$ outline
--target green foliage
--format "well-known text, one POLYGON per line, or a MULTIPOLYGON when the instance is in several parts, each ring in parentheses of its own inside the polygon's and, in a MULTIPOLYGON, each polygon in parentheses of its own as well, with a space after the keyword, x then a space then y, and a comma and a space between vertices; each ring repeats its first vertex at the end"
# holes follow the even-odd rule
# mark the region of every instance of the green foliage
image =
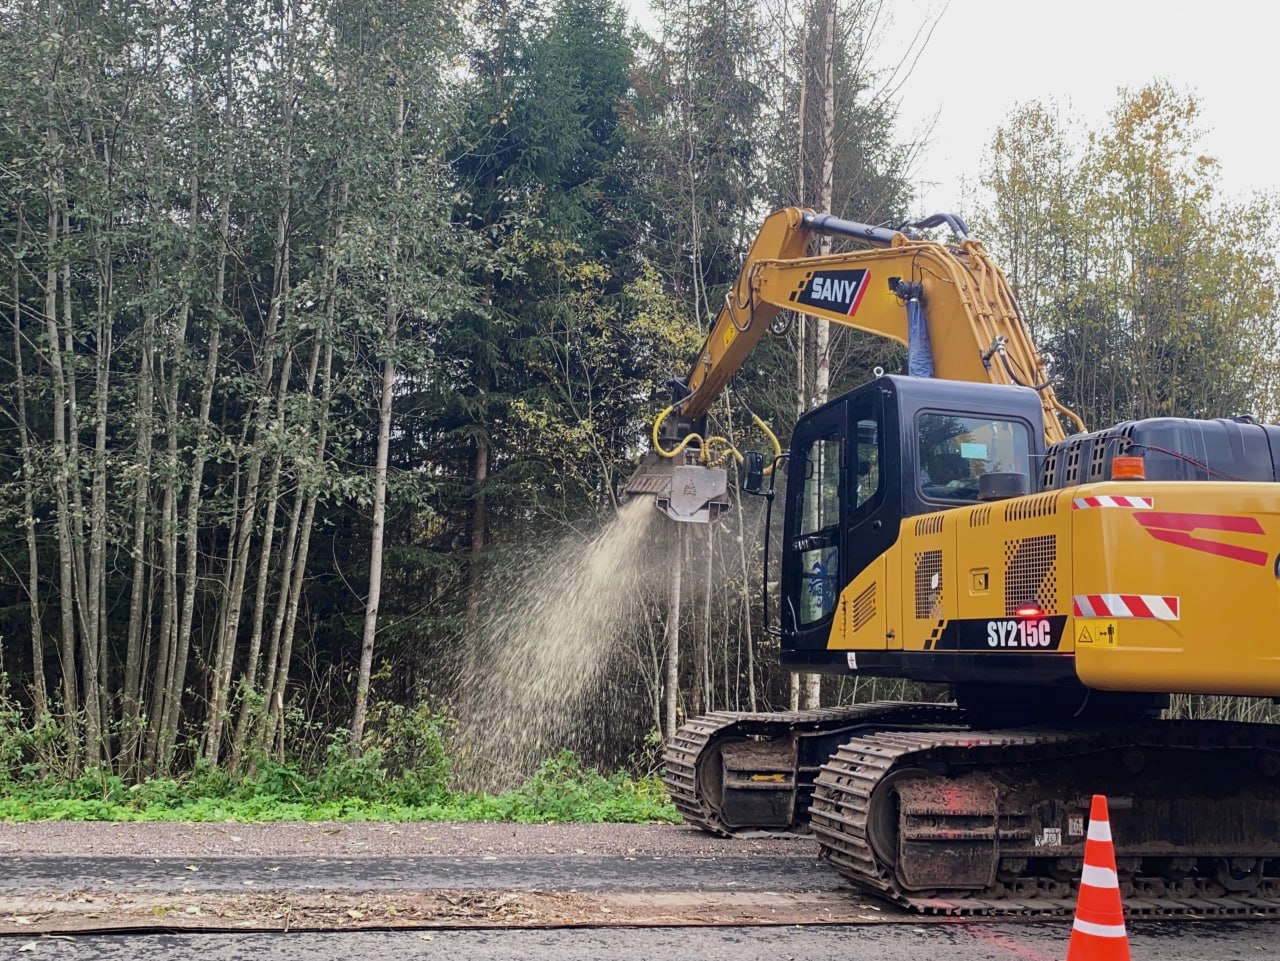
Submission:
POLYGON ((992 201, 974 220, 1008 274, 1042 350, 1054 355, 1060 395, 1096 428, 1134 417, 1165 416, 1214 417, 1249 412, 1269 417, 1276 411, 1276 350, 1280 343, 1280 314, 1276 300, 1280 236, 1275 225, 1276 199, 1262 194, 1240 203, 1216 195, 1217 163, 1200 151, 1199 105, 1195 97, 1156 81, 1136 91, 1122 91, 1106 126, 1083 135, 1078 122, 1051 103, 1020 106, 995 134, 983 177, 992 201))
POLYGON ((182 777, 149 777, 132 782, 104 766, 91 767, 71 777, 32 761, 48 731, 27 731, 12 701, 0 699, 0 820, 274 821, 295 820, 500 820, 522 822, 642 822, 679 820, 656 777, 637 778, 621 771, 605 776, 567 751, 550 758, 521 787, 497 796, 451 790, 451 720, 423 706, 377 703, 370 711, 363 751, 357 759, 350 756, 348 731, 332 730, 320 760, 313 765, 258 756, 249 772, 235 776, 199 757, 182 777))
POLYGON ((153 778, 132 784, 102 768, 89 769, 73 780, 11 778, 0 782, 0 820, 207 821, 370 820, 402 821, 495 820, 522 822, 674 822, 679 819, 656 778, 634 779, 622 771, 608 776, 586 767, 568 751, 549 759, 522 787, 498 796, 455 792, 434 778, 449 767, 446 756, 434 757, 423 770, 406 770, 390 775, 378 748, 367 751, 358 761, 347 756, 345 731, 336 731, 324 763, 316 772, 306 772, 294 764, 262 763, 255 773, 233 779, 200 763, 184 778, 153 778))
POLYGON ((489 800, 476 795, 476 806, 496 819, 523 822, 590 821, 616 822, 675 821, 674 812, 659 782, 653 779, 635 780, 621 771, 607 777, 592 769, 586 768, 572 752, 564 751, 542 764, 532 777, 519 788, 489 800))

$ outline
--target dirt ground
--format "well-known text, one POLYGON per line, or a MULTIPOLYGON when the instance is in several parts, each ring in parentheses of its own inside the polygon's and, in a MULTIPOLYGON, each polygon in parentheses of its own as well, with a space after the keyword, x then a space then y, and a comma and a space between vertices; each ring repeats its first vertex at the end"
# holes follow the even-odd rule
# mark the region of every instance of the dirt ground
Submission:
POLYGON ((118 931, 276 931, 429 928, 539 928, 615 926, 869 923, 891 920, 893 914, 849 892, 816 864, 816 846, 810 838, 713 838, 695 829, 673 825, 445 823, 344 823, 198 824, 39 822, 0 825, 0 862, 8 876, 0 879, 0 936, 118 931), (403 866, 408 858, 434 864, 486 866, 487 887, 456 888, 421 870, 371 884, 359 881, 361 864, 377 870, 381 859, 403 866), (814 870, 821 882, 788 890, 785 875, 814 870), (543 880, 532 888, 515 880, 533 861, 543 880), (587 875, 603 870, 610 880, 602 884, 587 875), (695 862, 691 880, 678 866, 695 862))
POLYGON ((358 857, 582 855, 660 857, 708 857, 755 854, 816 856, 816 847, 809 838, 715 838, 691 827, 654 824, 517 824, 489 822, 395 823, 348 822, 212 823, 33 822, 0 824, 0 856, 17 855, 96 857, 358 857))

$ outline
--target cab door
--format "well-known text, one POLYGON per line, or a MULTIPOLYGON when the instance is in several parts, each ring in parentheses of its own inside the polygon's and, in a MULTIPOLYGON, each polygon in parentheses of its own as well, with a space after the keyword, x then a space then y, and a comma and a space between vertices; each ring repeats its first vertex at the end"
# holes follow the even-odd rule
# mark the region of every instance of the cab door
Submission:
POLYGON ((844 485, 847 431, 847 403, 839 401, 816 410, 796 424, 788 470, 787 501, 784 528, 784 562, 781 618, 784 646, 810 649, 825 648, 841 589, 848 579, 844 532, 844 485))

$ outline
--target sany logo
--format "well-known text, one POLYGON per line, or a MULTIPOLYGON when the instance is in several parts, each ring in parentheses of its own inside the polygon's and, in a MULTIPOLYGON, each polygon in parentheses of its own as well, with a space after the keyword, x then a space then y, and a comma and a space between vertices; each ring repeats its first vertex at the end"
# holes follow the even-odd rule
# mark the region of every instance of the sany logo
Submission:
POLYGON ((1194 536, 1192 532, 1198 530, 1220 531, 1244 534, 1264 534, 1264 530, 1256 518, 1248 516, 1163 512, 1134 513, 1133 518, 1155 539, 1207 553, 1261 566, 1267 564, 1268 554, 1264 551, 1194 536))
POLYGON ((852 316, 856 311, 869 281, 870 273, 867 269, 843 269, 839 270, 816 271, 790 298, 799 304, 817 307, 824 310, 852 316))

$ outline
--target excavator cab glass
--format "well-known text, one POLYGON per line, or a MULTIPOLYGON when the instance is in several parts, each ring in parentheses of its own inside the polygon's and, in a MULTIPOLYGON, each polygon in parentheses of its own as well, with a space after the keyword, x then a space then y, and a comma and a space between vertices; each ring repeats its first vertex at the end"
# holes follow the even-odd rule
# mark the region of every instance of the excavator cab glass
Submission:
POLYGON ((798 625, 804 627, 825 620, 833 611, 839 590, 840 494, 841 488, 842 438, 838 434, 818 438, 807 445, 801 456, 801 483, 795 493, 799 517, 798 531, 794 543, 798 551, 799 574, 798 625))
POLYGON ((917 415, 918 472, 919 493, 928 500, 974 503, 980 499, 980 479, 984 474, 1003 473, 1030 475, 1029 426, 1022 421, 980 416, 966 416, 941 412, 923 411, 917 415))

